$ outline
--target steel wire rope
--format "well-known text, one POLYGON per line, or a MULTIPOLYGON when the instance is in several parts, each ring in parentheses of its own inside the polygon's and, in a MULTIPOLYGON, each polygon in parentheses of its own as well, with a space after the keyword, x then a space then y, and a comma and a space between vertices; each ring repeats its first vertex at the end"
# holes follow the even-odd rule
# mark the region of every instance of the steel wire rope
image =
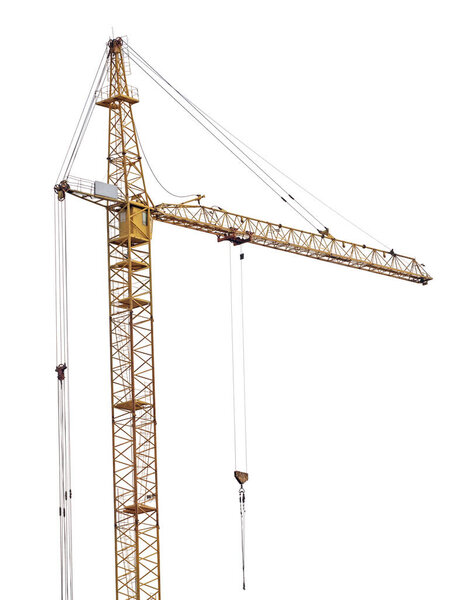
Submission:
MULTIPOLYGON (((60 422, 62 441, 62 460, 62 472, 61 489, 62 501, 61 499, 63 513, 62 517, 63 525, 64 547, 64 561, 65 565, 64 578, 65 597, 69 599, 69 567, 70 569, 67 512, 65 504, 65 492, 67 484, 67 440, 65 414, 66 410, 63 385, 59 382, 60 389, 59 393, 61 405, 60 422)), ((60 305, 61 313, 61 358, 60 362, 66 362, 66 340, 65 335, 66 319, 65 300, 64 291, 65 287, 64 256, 63 219, 63 206, 61 202, 59 209, 59 214, 60 266, 60 297, 61 301, 60 305)))
POLYGON ((234 334, 234 325, 233 302, 232 268, 232 248, 231 244, 228 244, 229 254, 229 268, 230 300, 230 311, 231 333, 231 351, 232 373, 232 389, 233 411, 233 427, 234 449, 234 471, 237 471, 237 437, 236 414, 235 378, 235 357, 234 334))
MULTIPOLYGON (((302 218, 318 231, 319 231, 318 226, 316 225, 298 210, 269 183, 235 152, 226 144, 193 113, 183 104, 176 98, 160 83, 149 73, 145 69, 132 54, 130 54, 131 60, 151 79, 189 114, 209 133, 243 164, 280 198, 284 202, 302 218)), ((288 196, 305 210, 306 210, 292 195, 287 192, 288 196)), ((313 215, 311 215, 313 219, 317 221, 322 227, 327 228, 319 219, 313 215)), ((257 168, 264 172, 253 160, 249 157, 247 158, 257 166, 257 168)), ((246 154, 232 142, 231 142, 234 147, 238 149, 244 155, 246 154)), ((284 191, 284 188, 275 182, 277 186, 284 191)), ((213 124, 208 121, 218 132, 219 130, 213 124)), ((272 179, 268 174, 267 176, 272 179)))
MULTIPOLYGON (((62 474, 61 482, 62 508, 63 512, 62 516, 63 526, 64 561, 65 565, 64 578, 65 596, 68 600, 71 596, 70 579, 71 568, 70 545, 70 522, 69 508, 66 502, 70 468, 69 459, 68 424, 67 411, 68 412, 66 380, 59 382, 60 389, 59 393, 61 405, 60 421, 62 444, 61 452, 62 474)), ((62 201, 59 208, 59 230, 60 270, 59 274, 60 296, 61 353, 60 359, 60 363, 67 364, 68 360, 67 353, 67 326, 66 261, 65 218, 65 207, 62 201)))
POLYGON ((95 95, 100 89, 103 84, 103 81, 106 75, 107 69, 107 63, 105 62, 101 73, 96 86, 94 93, 90 95, 90 101, 87 113, 83 123, 73 151, 70 158, 66 169, 64 173, 66 179, 70 174, 71 169, 74 163, 82 142, 92 116, 94 110, 96 105, 95 99, 95 95))
POLYGON ((59 505, 60 533, 59 531, 60 539, 60 565, 61 587, 61 599, 65 599, 65 581, 64 574, 66 569, 64 559, 65 559, 64 544, 64 522, 62 516, 62 501, 63 479, 63 471, 62 467, 63 463, 63 447, 62 434, 61 401, 60 392, 58 388, 57 393, 57 412, 58 440, 58 451, 59 455, 58 466, 59 492, 59 505))
MULTIPOLYGON (((253 164, 268 178, 316 221, 323 227, 327 227, 312 213, 295 198, 290 194, 288 190, 277 181, 265 170, 226 135, 222 129, 218 127, 218 123, 214 120, 211 120, 206 113, 177 89, 162 75, 140 55, 133 48, 128 45, 128 49, 133 53, 173 90, 190 105, 204 118, 226 139, 244 156, 253 164)), ((278 194, 282 200, 286 202, 291 206, 286 199, 278 194)), ((310 221, 306 220, 312 225, 313 225, 310 221)))
POLYGON ((62 373, 68 366, 68 326, 67 259, 66 212, 65 200, 56 199, 54 203, 54 242, 55 264, 55 301, 56 323, 56 370, 58 374, 57 390, 58 410, 59 485, 60 547, 61 589, 61 599, 66 600, 72 600, 73 596, 72 524, 71 509, 71 471, 70 448, 70 407, 68 389, 68 377, 60 379, 60 367, 64 367, 62 373))
POLYGON ((57 182, 61 181, 61 176, 68 157, 81 122, 86 109, 89 107, 89 99, 92 92, 95 86, 95 82, 102 68, 102 64, 105 59, 107 55, 108 51, 107 47, 106 47, 101 58, 91 86, 88 93, 78 121, 73 134, 66 153, 62 162, 60 170, 57 177, 57 182))
POLYGON ((247 421, 246 398, 246 363, 245 340, 245 328, 244 305, 244 295, 243 272, 243 265, 245 257, 241 250, 240 252, 240 279, 241 323, 241 335, 242 351, 243 395, 243 409, 244 429, 245 451, 245 472, 248 473, 248 463, 247 440, 247 421))
MULTIPOLYGON (((59 384, 57 389, 58 411, 58 438, 59 460, 59 495, 60 537, 61 591, 61 598, 67 598, 66 577, 68 569, 67 562, 65 526, 65 522, 62 516, 63 495, 65 474, 64 469, 64 439, 62 391, 59 384)), ((60 227, 61 217, 59 208, 54 203, 54 210, 55 234, 55 254, 56 268, 55 272, 56 282, 55 292, 56 308, 56 358, 62 356, 63 347, 62 324, 63 311, 61 290, 62 278, 62 238, 60 237, 61 225, 60 227)))
MULTIPOLYGON (((232 245, 229 243, 229 276, 231 339, 232 385, 233 418, 234 454, 234 474, 237 480, 238 463, 237 448, 238 435, 237 428, 236 392, 235 377, 235 358, 234 309, 233 307, 234 301, 232 255, 232 245)), ((247 432, 246 389, 245 337, 244 314, 244 301, 243 270, 242 265, 244 258, 244 253, 240 250, 239 258, 240 268, 240 319, 242 379, 243 418, 244 428, 245 473, 248 473, 247 432)), ((243 484, 240 482, 239 495, 240 516, 241 524, 241 546, 242 568, 242 586, 244 590, 246 589, 245 568, 245 517, 246 512, 245 505, 245 492, 243 484)))
MULTIPOLYGON (((70 430, 70 410, 69 387, 69 375, 64 382, 65 410, 66 453, 66 497, 67 505, 66 520, 68 528, 68 541, 69 547, 68 551, 70 569, 69 567, 70 588, 71 592, 70 596, 72 599, 73 593, 73 559, 72 550, 73 546, 72 531, 72 501, 71 478, 71 453, 70 430)), ((64 241, 63 245, 64 277, 64 285, 65 341, 65 363, 68 364, 69 360, 68 312, 68 269, 67 271, 68 259, 67 228, 67 205, 65 199, 62 203, 63 207, 63 233, 64 241)))
MULTIPOLYGON (((244 426, 244 456, 245 472, 248 472, 247 430, 246 385, 246 363, 245 340, 244 294, 243 275, 243 268, 244 254, 241 250, 239 255, 240 273, 240 329, 242 380, 242 399, 243 403, 242 410, 242 415, 244 426)), ((237 470, 237 439, 236 396, 235 373, 235 342, 234 309, 233 305, 234 301, 233 278, 232 255, 232 245, 229 243, 229 262, 230 304, 231 337, 232 359, 232 385, 233 407, 234 433, 234 456, 235 470, 237 470)))
MULTIPOLYGON (((323 200, 281 170, 259 153, 225 127, 178 90, 162 75, 154 68, 141 56, 133 48, 129 47, 131 51, 141 58, 151 69, 177 93, 183 98, 196 110, 210 122, 214 126, 220 131, 223 131, 236 140, 251 152, 303 191, 319 202, 335 214, 364 234, 387 249, 391 247, 371 234, 323 200)), ((290 195, 292 199, 303 207, 313 218, 317 219, 310 211, 290 195)), ((225 136, 230 141, 237 147, 234 142, 225 136)))
POLYGON ((338 216, 364 234, 381 245, 387 250, 391 247, 368 232, 320 198, 281 170, 238 137, 201 109, 199 109, 208 119, 216 124, 227 133, 235 139, 267 164, 289 180, 303 191, 322 204, 331 211, 338 216))
MULTIPOLYGON (((206 127, 194 114, 177 99, 149 73, 132 57, 131 58, 134 63, 164 91, 186 111, 191 116, 205 129, 223 145, 237 158, 242 162, 244 161, 232 150, 227 146, 217 137, 215 133, 206 127)), ((279 196, 279 193, 269 184, 257 173, 247 165, 246 165, 249 169, 253 171, 256 176, 264 183, 276 194, 279 196)))
POLYGON ((142 142, 138 132, 136 128, 135 129, 137 138, 139 145, 141 151, 148 167, 152 175, 162 189, 170 195, 177 198, 185 198, 196 197, 198 194, 178 195, 173 193, 166 188, 161 182, 156 175, 148 159, 144 150, 142 142))

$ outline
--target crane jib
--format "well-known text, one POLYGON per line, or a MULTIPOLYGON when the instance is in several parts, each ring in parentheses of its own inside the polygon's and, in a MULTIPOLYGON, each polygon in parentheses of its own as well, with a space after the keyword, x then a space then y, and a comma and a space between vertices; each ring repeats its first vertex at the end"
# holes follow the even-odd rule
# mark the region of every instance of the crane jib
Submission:
MULTIPOLYGON (((284 226, 197 204, 161 204, 150 209, 152 218, 159 221, 216 235, 221 241, 226 240, 236 244, 250 243, 337 264, 426 285, 432 278, 425 269, 415 258, 343 240, 338 240, 329 234, 315 233, 284 226)), ((98 195, 68 186, 67 192, 104 207, 113 207, 117 210, 124 206, 124 202, 108 197, 98 195)))

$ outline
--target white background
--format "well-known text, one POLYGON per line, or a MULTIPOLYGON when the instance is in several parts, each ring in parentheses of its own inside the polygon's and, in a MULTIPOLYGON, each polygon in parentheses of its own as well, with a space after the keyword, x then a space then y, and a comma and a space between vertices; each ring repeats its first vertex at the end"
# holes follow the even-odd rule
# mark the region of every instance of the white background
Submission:
MULTIPOLYGON (((246 248, 246 299, 250 482, 247 486, 247 592, 241 592, 237 485, 233 478, 227 247, 200 233, 156 224, 153 243, 163 598, 369 600, 469 599, 471 592, 471 524, 469 366, 469 166, 471 157, 470 16, 467 1, 242 2, 50 2, 15 2, 3 16, 2 167, 3 192, 1 509, 2 599, 59 598, 56 426, 53 290, 53 186, 88 89, 112 27, 195 102, 301 183, 387 244, 426 263, 435 281, 424 287, 261 248, 246 248)), ((71 197, 69 204, 71 387, 73 434, 75 576, 77 600, 114 599, 114 574, 105 221, 101 209, 71 197)), ((165 185, 177 193, 206 193, 208 203, 286 224, 303 225, 280 201, 136 68, 130 82, 139 88, 141 100, 134 113, 147 156, 165 185)), ((106 172, 106 111, 98 107, 73 173, 93 180, 106 172)), ((365 243, 371 241, 293 187, 289 188, 341 237, 365 243)), ((155 202, 172 201, 148 175, 148 184, 155 202)))

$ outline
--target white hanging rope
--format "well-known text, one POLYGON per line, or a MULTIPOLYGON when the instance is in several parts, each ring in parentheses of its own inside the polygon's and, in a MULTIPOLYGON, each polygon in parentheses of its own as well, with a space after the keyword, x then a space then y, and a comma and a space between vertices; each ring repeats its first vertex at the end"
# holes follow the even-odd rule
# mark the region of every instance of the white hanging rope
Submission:
POLYGON ((234 431, 234 475, 240 485, 239 492, 239 499, 241 526, 241 540, 243 589, 246 590, 245 573, 245 493, 244 484, 248 479, 247 424, 246 397, 246 374, 244 308, 243 261, 245 257, 241 246, 239 256, 240 280, 234 279, 234 271, 232 263, 233 257, 233 246, 229 243, 230 310, 231 322, 232 370, 233 427, 234 431), (238 447, 243 447, 243 455, 239 456, 238 447), (238 422, 243 425, 241 433, 239 431, 238 422), (243 435, 243 440, 238 439, 243 435))
POLYGON ((59 497, 60 543, 61 587, 61 600, 73 600, 72 538, 72 507, 70 441, 70 410, 68 380, 68 359, 69 355, 68 340, 68 308, 67 285, 67 248, 66 225, 66 204, 65 199, 54 198, 55 247, 55 301, 56 323, 56 359, 58 418, 59 472, 59 497))
POLYGON ((241 485, 239 492, 240 515, 241 517, 241 540, 242 562, 242 570, 243 586, 243 590, 247 589, 246 588, 245 569, 245 510, 245 491, 243 485, 241 485))
POLYGON ((243 270, 244 254, 241 249, 239 256, 239 274, 236 274, 232 261, 234 260, 232 244, 229 244, 229 268, 230 302, 231 339, 232 392, 234 431, 234 469, 247 473, 248 465, 247 434, 246 364, 245 339, 243 270))
POLYGON ((246 394, 246 365, 245 342, 245 332, 244 309, 244 297, 243 274, 243 265, 245 256, 242 250, 242 246, 240 246, 240 258, 239 262, 240 266, 240 294, 241 316, 241 335, 242 357, 242 369, 243 391, 243 410, 244 432, 245 467, 245 472, 248 473, 248 462, 247 439, 247 427, 246 394))
POLYGON ((232 391, 233 413, 233 433, 234 455, 234 471, 237 471, 237 434, 236 411, 235 373, 235 363, 234 318, 232 273, 232 247, 230 243, 228 245, 229 255, 229 272, 230 294, 230 310, 231 332, 231 354, 232 376, 232 391))

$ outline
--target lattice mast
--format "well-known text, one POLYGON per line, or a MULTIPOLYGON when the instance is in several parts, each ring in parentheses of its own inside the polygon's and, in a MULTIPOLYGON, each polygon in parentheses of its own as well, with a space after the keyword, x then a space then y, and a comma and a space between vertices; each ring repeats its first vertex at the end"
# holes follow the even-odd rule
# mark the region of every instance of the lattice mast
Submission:
POLYGON ((141 163, 138 141, 131 106, 138 101, 137 95, 127 84, 125 59, 122 40, 118 38, 109 42, 109 85, 98 98, 97 104, 109 109, 108 183, 118 187, 121 201, 108 204, 107 209, 111 382, 112 404, 116 573, 116 600, 160 600, 160 563, 157 485, 156 433, 151 268, 151 249, 152 221, 150 213, 152 203, 147 193, 141 163))

